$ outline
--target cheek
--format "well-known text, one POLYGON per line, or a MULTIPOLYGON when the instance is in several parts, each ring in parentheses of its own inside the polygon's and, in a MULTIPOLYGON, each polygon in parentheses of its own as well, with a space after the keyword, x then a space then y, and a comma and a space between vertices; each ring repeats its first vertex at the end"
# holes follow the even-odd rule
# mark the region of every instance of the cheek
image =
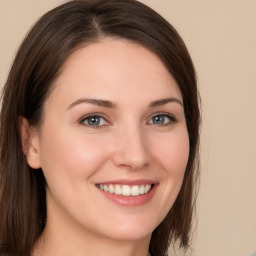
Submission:
POLYGON ((163 165, 166 172, 175 176, 175 175, 179 176, 181 175, 183 176, 185 171, 189 155, 189 139, 188 134, 186 130, 182 132, 174 134, 163 140, 162 139, 162 143, 158 143, 156 146, 158 157, 163 165))
POLYGON ((156 204, 159 211, 156 213, 157 215, 158 224, 163 220, 169 211, 172 207, 179 193, 183 180, 187 164, 189 153, 189 140, 187 130, 184 128, 168 134, 168 137, 165 133, 162 137, 159 136, 157 142, 153 139, 154 144, 155 152, 154 156, 157 164, 154 169, 157 170, 157 174, 159 178, 160 184, 156 198, 156 204))
POLYGON ((189 139, 188 134, 186 128, 177 133, 173 134, 167 139, 163 141, 161 146, 159 145, 157 150, 159 159, 161 159, 162 169, 164 170, 162 174, 165 181, 165 188, 170 194, 170 199, 172 204, 179 192, 180 188, 182 184, 188 160, 189 154, 189 139))
POLYGON ((48 183, 52 181, 49 180, 53 178, 55 183, 57 179, 63 182, 71 183, 70 181, 79 179, 79 180, 83 181, 95 172, 103 163, 107 157, 107 153, 102 146, 102 141, 101 143, 96 139, 91 139, 81 134, 81 136, 77 135, 75 136, 68 131, 65 131, 57 133, 45 133, 46 135, 44 139, 42 147, 41 158, 42 168, 45 174, 48 183), (51 134, 51 136, 47 136, 47 134, 51 134))

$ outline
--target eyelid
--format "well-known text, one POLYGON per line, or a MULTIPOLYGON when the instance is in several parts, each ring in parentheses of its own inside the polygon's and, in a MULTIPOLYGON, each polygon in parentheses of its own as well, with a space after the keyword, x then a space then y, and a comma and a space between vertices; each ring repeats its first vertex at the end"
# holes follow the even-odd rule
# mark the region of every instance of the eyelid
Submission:
POLYGON ((109 118, 106 118, 104 114, 100 113, 91 113, 86 115, 85 115, 81 117, 78 121, 79 124, 89 127, 94 128, 99 128, 110 125, 111 124, 108 119, 109 118), (85 124, 84 121, 89 118, 91 117, 96 117, 104 119, 107 124, 99 125, 93 125, 85 124))
MULTIPOLYGON (((96 113, 90 113, 81 117, 78 121, 79 124, 92 128, 99 128, 111 125, 111 123, 107 117, 104 114, 95 112, 96 113), (106 123, 107 124, 99 125, 90 125, 83 122, 90 117, 96 117, 104 119, 104 120, 106 123)), ((152 114, 148 119, 147 124, 151 125, 162 126, 166 126, 171 125, 177 122, 177 120, 175 116, 174 115, 167 112, 159 112, 152 114), (148 123, 155 117, 157 116, 164 116, 169 118, 171 120, 167 123, 161 124, 148 123)))
POLYGON ((157 112, 159 113, 154 113, 154 114, 150 116, 149 121, 146 123, 149 123, 151 125, 163 126, 170 125, 171 125, 177 122, 177 120, 175 116, 174 115, 167 112, 157 112), (170 122, 163 124, 157 124, 151 123, 148 122, 150 121, 155 117, 157 116, 164 116, 169 118, 170 120, 170 122))

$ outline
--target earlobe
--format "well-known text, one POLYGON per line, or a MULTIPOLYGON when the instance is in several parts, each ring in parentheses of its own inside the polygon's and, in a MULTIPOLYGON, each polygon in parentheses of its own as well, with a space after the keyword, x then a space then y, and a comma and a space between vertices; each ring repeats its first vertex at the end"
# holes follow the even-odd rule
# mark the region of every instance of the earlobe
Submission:
POLYGON ((19 127, 22 145, 22 149, 25 156, 26 156, 27 162, 30 167, 34 169, 37 169, 41 167, 40 160, 39 150, 38 135, 36 131, 30 127, 29 123, 26 118, 22 117, 20 117, 19 123, 19 127))

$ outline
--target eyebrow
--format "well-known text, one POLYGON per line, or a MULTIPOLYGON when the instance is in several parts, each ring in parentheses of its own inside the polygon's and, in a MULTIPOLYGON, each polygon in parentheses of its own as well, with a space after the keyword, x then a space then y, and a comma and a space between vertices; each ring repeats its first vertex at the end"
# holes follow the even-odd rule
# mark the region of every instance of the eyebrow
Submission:
POLYGON ((110 101, 106 100, 96 99, 85 98, 81 98, 77 100, 69 105, 67 109, 69 109, 75 106, 83 103, 87 103, 103 107, 108 108, 116 108, 116 105, 110 101))
MULTIPOLYGON (((91 104, 107 108, 116 108, 116 105, 112 102, 107 100, 95 99, 85 98, 81 98, 72 103, 68 106, 67 110, 74 107, 75 106, 80 104, 85 103, 91 104)), ((164 105, 171 102, 175 102, 179 104, 183 107, 183 103, 177 98, 171 97, 173 98, 165 98, 151 102, 149 105, 150 109, 151 108, 159 106, 164 105)))
POLYGON ((159 106, 164 105, 170 102, 175 102, 179 104, 183 107, 183 105, 182 101, 177 98, 171 97, 173 98, 165 98, 158 100, 154 101, 151 103, 150 103, 149 107, 155 107, 159 106))

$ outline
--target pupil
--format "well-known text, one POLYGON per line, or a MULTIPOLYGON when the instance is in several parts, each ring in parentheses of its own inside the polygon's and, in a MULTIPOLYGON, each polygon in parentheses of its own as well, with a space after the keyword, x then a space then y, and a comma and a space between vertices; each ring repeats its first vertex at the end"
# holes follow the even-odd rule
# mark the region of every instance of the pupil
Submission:
POLYGON ((164 117, 162 116, 156 116, 154 119, 154 123, 156 124, 160 124, 164 123, 164 117))
POLYGON ((88 121, 89 124, 92 125, 98 125, 100 121, 101 120, 97 117, 91 117, 88 121))

